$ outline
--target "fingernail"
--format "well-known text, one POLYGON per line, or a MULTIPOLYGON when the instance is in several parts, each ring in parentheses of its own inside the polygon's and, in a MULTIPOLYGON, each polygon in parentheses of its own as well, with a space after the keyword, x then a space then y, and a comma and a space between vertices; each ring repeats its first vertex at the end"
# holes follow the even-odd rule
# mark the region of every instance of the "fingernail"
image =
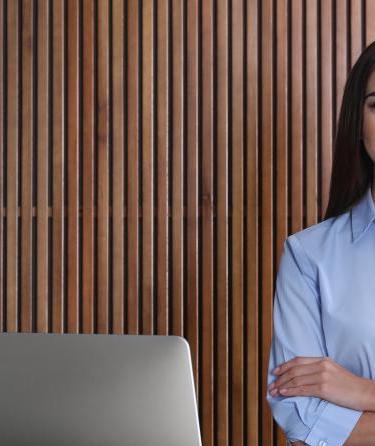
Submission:
POLYGON ((274 390, 270 391, 270 393, 273 397, 276 393, 277 395, 277 389, 272 389, 274 390))
POLYGON ((273 373, 276 373, 280 371, 280 367, 278 367, 274 369, 273 373))

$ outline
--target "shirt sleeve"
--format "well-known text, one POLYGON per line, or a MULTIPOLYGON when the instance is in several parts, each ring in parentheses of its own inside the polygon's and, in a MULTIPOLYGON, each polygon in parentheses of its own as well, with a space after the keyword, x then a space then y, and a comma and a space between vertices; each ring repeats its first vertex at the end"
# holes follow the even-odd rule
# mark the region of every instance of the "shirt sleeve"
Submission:
POLYGON ((329 401, 312 396, 271 396, 267 387, 278 378, 272 372, 277 366, 297 356, 323 357, 328 356, 321 322, 320 299, 312 262, 308 257, 300 241, 296 235, 292 234, 284 242, 283 248, 276 280, 273 310, 273 331, 269 357, 266 399, 271 409, 273 418, 285 433, 289 442, 300 440, 311 446, 342 446, 349 436, 363 412, 335 404, 329 401))

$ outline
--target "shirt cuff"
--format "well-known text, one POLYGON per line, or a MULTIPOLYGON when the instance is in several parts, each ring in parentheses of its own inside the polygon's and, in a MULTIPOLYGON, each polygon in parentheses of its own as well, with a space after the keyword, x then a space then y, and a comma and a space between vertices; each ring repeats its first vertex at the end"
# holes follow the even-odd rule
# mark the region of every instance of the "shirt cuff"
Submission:
POLYGON ((334 404, 328 401, 326 405, 304 441, 309 445, 314 446, 342 446, 351 433, 363 412, 361 411, 334 404))

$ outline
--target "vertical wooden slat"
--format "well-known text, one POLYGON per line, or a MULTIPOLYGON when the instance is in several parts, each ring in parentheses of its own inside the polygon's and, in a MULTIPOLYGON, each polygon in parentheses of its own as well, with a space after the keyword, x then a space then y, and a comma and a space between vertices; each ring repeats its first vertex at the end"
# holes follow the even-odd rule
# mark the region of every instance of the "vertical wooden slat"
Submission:
POLYGON ((68 227, 67 262, 67 329, 69 333, 78 333, 79 329, 79 214, 79 184, 78 180, 79 164, 79 105, 79 36, 80 2, 73 0, 68 0, 67 35, 67 102, 67 180, 67 223, 68 227))
POLYGON ((127 7, 128 27, 127 49, 128 67, 127 78, 128 82, 127 95, 127 137, 128 169, 126 183, 128 198, 127 218, 128 222, 128 238, 127 245, 128 249, 126 256, 128 265, 127 278, 127 333, 132 334, 138 334, 138 314, 139 280, 139 241, 138 226, 139 222, 138 211, 138 178, 139 124, 138 118, 139 110, 139 81, 138 77, 139 69, 139 15, 138 6, 139 4, 137 0, 130 0, 126 3, 127 7))
MULTIPOLYGON (((262 80, 261 103, 262 108, 261 137, 261 198, 261 237, 260 241, 261 257, 262 310, 261 321, 262 332, 266 332, 268 325, 268 308, 273 296, 273 279, 274 271, 273 267, 274 255, 273 248, 274 242, 273 231, 274 197, 273 193, 274 183, 273 177, 274 173, 273 167, 274 161, 273 153, 274 135, 273 121, 274 117, 274 75, 273 43, 274 21, 275 17, 273 7, 273 0, 262 1, 261 24, 262 28, 261 35, 261 59, 262 67, 261 72, 262 80)), ((270 429, 271 421, 267 411, 262 420, 262 443, 271 444, 270 429)), ((265 395, 266 383, 266 373, 268 365, 268 352, 263 348, 262 353, 262 374, 260 383, 262 395, 265 395)), ((267 333, 261 334, 263 340, 267 338, 267 333)), ((292 79, 298 86, 298 78, 292 79)), ((297 18, 296 23, 300 23, 297 18)))
MULTIPOLYGON (((246 2, 246 125, 245 139, 246 143, 246 239, 244 247, 246 259, 246 305, 244 312, 246 323, 246 338, 245 342, 246 362, 245 366, 246 370, 245 402, 246 416, 245 420, 246 446, 259 445, 260 441, 259 425, 260 417, 258 401, 262 396, 258 385, 260 377, 258 364, 260 360, 259 339, 260 324, 259 319, 259 300, 261 293, 259 286, 259 239, 258 235, 259 229, 259 184, 260 180, 259 163, 259 99, 261 92, 259 83, 260 57, 258 37, 261 25, 259 20, 261 5, 258 1, 246 2)), ((279 195, 279 206, 286 203, 285 193, 279 195)), ((281 68, 285 62, 286 58, 282 58, 277 66, 281 68)), ((283 17, 285 10, 280 6, 279 17, 283 17)), ((283 107, 282 95, 278 103, 279 107, 283 107)), ((271 418, 269 413, 268 427, 271 423, 271 418)), ((282 168, 279 172, 282 179, 282 168)), ((282 144, 282 138, 277 141, 282 144)), ((280 52, 280 58, 284 54, 280 52)), ((280 125, 284 124, 280 121, 280 125)))
POLYGON ((332 0, 326 0, 320 11, 321 35, 321 57, 320 74, 321 78, 320 82, 321 86, 321 118, 319 122, 321 129, 321 164, 319 167, 321 171, 321 195, 320 197, 322 216, 324 215, 328 202, 331 170, 333 147, 333 130, 332 126, 333 120, 333 90, 332 73, 333 69, 332 64, 333 51, 332 34, 333 19, 332 14, 332 0))
MULTIPOLYGON (((288 61, 290 56, 288 45, 288 9, 289 5, 288 0, 282 0, 278 2, 277 27, 277 44, 276 48, 277 54, 277 64, 276 68, 277 84, 277 108, 276 113, 277 117, 276 128, 276 142, 277 146, 275 162, 277 166, 276 185, 276 210, 277 214, 276 239, 276 264, 279 261, 284 241, 288 234, 288 145, 289 141, 288 128, 288 112, 289 110, 288 97, 289 90, 293 87, 288 84, 288 61)), ((257 211, 253 208, 252 212, 257 211)))
POLYGON ((169 50, 168 34, 169 18, 168 0, 160 0, 156 2, 157 8, 157 89, 158 93, 157 98, 157 235, 157 277, 155 278, 157 285, 157 334, 162 335, 167 335, 169 330, 168 325, 168 226, 168 138, 169 127, 168 125, 169 105, 168 96, 169 86, 168 82, 169 50))
POLYGON ((347 24, 348 10, 346 1, 338 1, 336 4, 336 39, 335 43, 336 55, 336 71, 335 75, 336 85, 335 99, 336 103, 335 118, 335 122, 337 122, 341 105, 344 86, 348 72, 348 53, 347 49, 348 45, 348 31, 347 24))
POLYGON ((202 188, 201 192, 202 208, 201 216, 202 222, 202 240, 201 291, 202 307, 201 358, 200 369, 201 373, 200 400, 200 418, 202 422, 202 440, 204 445, 214 446, 214 420, 213 416, 214 402, 214 383, 213 379, 214 345, 214 285, 213 281, 214 265, 214 182, 213 174, 214 160, 214 93, 213 88, 214 74, 213 70, 214 64, 213 42, 214 34, 213 22, 214 12, 214 2, 208 0, 202 3, 202 129, 202 188))
POLYGON ((7 189, 6 230, 7 246, 6 255, 7 275, 6 282, 7 286, 6 295, 6 306, 7 312, 6 329, 9 333, 18 331, 18 270, 17 266, 18 262, 18 194, 19 190, 18 177, 19 130, 19 51, 19 0, 7 2, 7 115, 7 189))
POLYGON ((215 443, 219 446, 225 446, 229 444, 229 400, 228 377, 229 373, 228 352, 229 347, 228 330, 228 282, 229 278, 228 251, 228 177, 229 105, 228 91, 229 47, 228 43, 229 35, 228 0, 218 0, 216 14, 217 32, 216 51, 215 55, 217 59, 217 88, 215 92, 217 96, 217 109, 215 115, 217 122, 216 140, 217 144, 217 168, 216 177, 217 191, 216 248, 216 300, 215 313, 216 317, 215 330, 216 335, 215 374, 216 378, 215 387, 216 396, 215 413, 216 417, 215 422, 215 443))
POLYGON ((375 2, 372 0, 364 0, 365 6, 365 19, 366 23, 365 34, 365 46, 367 46, 372 42, 375 40, 375 2))
POLYGON ((192 0, 187 2, 187 100, 187 132, 186 136, 187 158, 187 237, 187 274, 185 278, 187 281, 187 328, 186 337, 190 345, 193 368, 193 372, 197 395, 199 394, 198 371, 198 351, 199 347, 198 342, 198 300, 200 295, 198 288, 198 149, 198 118, 198 96, 199 92, 198 79, 198 31, 199 4, 198 0, 192 0))
POLYGON ((142 282, 142 334, 153 334, 154 290, 154 251, 154 240, 153 236, 154 230, 154 173, 153 169, 155 161, 153 154, 154 150, 154 109, 155 105, 154 92, 154 60, 156 55, 154 55, 154 13, 154 2, 149 0, 143 3, 142 36, 143 47, 142 58, 142 147, 142 192, 142 282))
POLYGON ((4 315, 4 305, 6 300, 6 296, 4 293, 4 259, 5 255, 4 244, 4 217, 5 213, 4 208, 4 178, 3 174, 4 170, 4 152, 5 150, 4 121, 6 113, 4 100, 6 92, 5 79, 4 72, 5 74, 5 38, 4 40, 5 30, 6 18, 4 11, 4 0, 0 0, 0 332, 3 332, 5 328, 3 323, 4 315))
POLYGON ((244 9, 243 2, 232 3, 231 22, 231 47, 232 51, 231 70, 231 114, 232 118, 231 159, 232 196, 231 221, 231 297, 231 342, 230 346, 231 352, 231 440, 231 444, 242 444, 244 435, 243 392, 244 376, 243 351, 244 347, 243 328, 244 271, 244 252, 243 247, 244 239, 243 234, 244 226, 243 222, 244 214, 243 196, 244 166, 244 145, 243 141, 244 129, 244 103, 243 99, 244 89, 244 75, 243 71, 244 61, 244 29, 243 25, 244 9))
POLYGON ((306 178, 306 219, 304 224, 308 226, 315 224, 318 220, 318 181, 317 154, 318 134, 319 130, 318 125, 317 102, 318 96, 317 92, 318 86, 317 55, 317 34, 317 12, 318 5, 316 0, 313 0, 306 3, 306 92, 306 115, 305 119, 306 125, 306 170, 305 174, 306 178))
POLYGON ((66 274, 64 266, 64 230, 66 223, 66 215, 64 203, 65 201, 65 195, 64 191, 65 177, 64 167, 65 161, 65 96, 66 92, 65 67, 65 1, 61 1, 53 4, 53 24, 52 28, 53 38, 53 80, 52 78, 53 85, 52 90, 53 98, 52 121, 53 144, 52 149, 53 164, 52 171, 52 185, 53 189, 52 196, 52 234, 53 232, 52 265, 53 270, 52 277, 52 331, 55 333, 64 333, 64 290, 66 274))
POLYGON ((362 50, 364 43, 362 39, 363 29, 362 22, 363 4, 363 0, 350 0, 350 17, 349 15, 350 22, 350 51, 351 49, 350 58, 350 66, 353 66, 355 62, 359 56, 362 50))
POLYGON ((246 404, 247 416, 245 425, 247 434, 245 441, 245 445, 260 444, 259 424, 261 415, 258 409, 258 402, 261 397, 259 382, 258 364, 260 359, 259 342, 260 321, 259 312, 259 301, 260 297, 259 282, 259 251, 258 247, 259 219, 259 185, 260 178, 258 154, 259 150, 258 132, 259 122, 259 100, 260 94, 258 81, 260 68, 259 61, 260 57, 258 39, 260 32, 260 24, 258 19, 260 12, 260 2, 250 2, 247 4, 246 21, 247 32, 246 37, 246 139, 246 241, 245 247, 246 251, 246 292, 247 296, 245 313, 246 317, 246 373, 247 397, 246 404))
MULTIPOLYGON (((114 0, 112 6, 112 21, 113 25, 112 34, 113 47, 112 78, 113 118, 113 178, 111 179, 113 186, 112 219, 113 237, 113 259, 112 263, 113 273, 113 333, 119 334, 123 334, 124 320, 124 218, 124 106, 124 59, 123 55, 124 47, 124 3, 120 0, 114 0)), ((152 167, 152 159, 146 155, 146 162, 150 161, 152 167)), ((148 62, 144 67, 148 70, 148 62)), ((152 278, 149 286, 152 287, 152 278)))
MULTIPOLYGON (((288 129, 288 93, 290 87, 288 83, 288 63, 289 59, 288 36, 289 29, 288 24, 289 2, 286 0, 278 1, 276 39, 276 64, 277 90, 274 94, 277 96, 276 125, 276 157, 275 161, 276 167, 276 194, 275 198, 276 202, 277 224, 275 230, 275 243, 276 245, 274 259, 274 276, 278 266, 284 241, 288 234, 288 144, 289 140, 288 129)), ((273 296, 271 302, 266 302, 262 310, 272 316, 267 321, 264 344, 270 345, 273 328, 272 320, 273 308, 273 296)), ((286 441, 284 432, 276 424, 276 436, 275 441, 271 435, 271 440, 270 444, 285 444, 286 441)), ((265 434, 272 435, 272 432, 265 434)), ((267 406, 267 413, 269 409, 267 406)), ((262 396, 264 396, 264 390, 262 396)))
MULTIPOLYGON (((303 224, 303 125, 303 75, 302 71, 303 61, 302 34, 303 30, 302 23, 302 7, 303 3, 297 0, 292 0, 291 18, 292 22, 291 29, 291 83, 292 87, 291 94, 291 113, 290 117, 291 127, 291 162, 293 175, 290 176, 291 184, 291 198, 292 202, 291 217, 291 232, 295 232, 301 229, 303 224)), ((273 126, 269 120, 266 126, 273 126)), ((268 218, 271 215, 267 214, 268 218)))
POLYGON ((33 72, 33 49, 35 41, 35 31, 33 19, 34 4, 32 0, 25 0, 22 5, 23 10, 22 13, 22 123, 22 174, 21 231, 21 316, 21 321, 20 330, 24 332, 31 332, 33 328, 32 325, 32 304, 35 297, 32 293, 33 286, 32 277, 33 258, 35 255, 32 251, 32 232, 33 210, 32 204, 33 180, 33 170, 32 166, 33 156, 33 142, 34 134, 33 123, 34 119, 33 108, 34 94, 33 83, 34 79, 33 72))
POLYGON ((172 151, 173 155, 172 164, 172 248, 172 261, 173 267, 171 272, 172 276, 172 331, 174 335, 182 336, 184 331, 183 320, 183 295, 184 247, 183 243, 184 213, 183 201, 184 189, 184 161, 183 157, 185 136, 184 131, 184 92, 186 88, 186 84, 184 74, 184 67, 186 63, 184 48, 184 34, 185 30, 184 11, 184 3, 179 0, 172 0, 172 99, 172 151))
POLYGON ((37 332, 48 332, 48 271, 49 267, 48 256, 48 151, 49 126, 48 124, 49 106, 49 91, 48 87, 49 81, 48 59, 49 43, 49 1, 43 0, 38 3, 38 67, 37 71, 38 81, 38 94, 37 101, 38 107, 37 118, 38 122, 37 129, 37 237, 37 253, 38 257, 37 268, 37 332))
POLYGON ((83 100, 82 104, 83 110, 82 116, 83 122, 82 148, 83 152, 83 162, 82 171, 84 172, 82 185, 83 189, 82 218, 82 304, 83 333, 92 333, 94 330, 94 225, 94 187, 95 183, 94 172, 95 148, 95 105, 94 100, 95 46, 95 33, 94 29, 95 21, 95 3, 90 0, 83 0, 83 39, 82 68, 83 72, 82 93, 83 100))
POLYGON ((97 80, 98 108, 97 120, 98 124, 97 135, 97 145, 98 149, 97 166, 98 176, 97 180, 98 194, 98 202, 97 206, 98 216, 98 268, 97 272, 98 278, 98 286, 97 321, 99 333, 109 333, 109 322, 108 318, 109 312, 109 234, 109 142, 109 22, 109 0, 103 0, 98 3, 98 76, 97 80))

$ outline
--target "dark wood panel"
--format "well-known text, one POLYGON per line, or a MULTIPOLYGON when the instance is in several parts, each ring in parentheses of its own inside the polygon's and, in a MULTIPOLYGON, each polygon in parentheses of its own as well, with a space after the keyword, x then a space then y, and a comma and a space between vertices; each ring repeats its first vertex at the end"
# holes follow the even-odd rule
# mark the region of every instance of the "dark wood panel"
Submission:
POLYGON ((369 45, 374 40, 375 34, 375 24, 374 20, 375 14, 375 3, 371 0, 363 0, 364 8, 364 14, 362 20, 362 29, 365 24, 364 32, 365 38, 365 46, 369 45))
MULTIPOLYGON (((52 252, 52 283, 51 287, 52 317, 52 332, 63 333, 65 329, 65 323, 66 317, 64 305, 65 301, 66 277, 65 261, 66 257, 65 229, 67 228, 65 203, 66 199, 66 172, 65 168, 66 158, 66 118, 65 114, 66 106, 65 102, 67 81, 65 71, 66 67, 65 60, 67 50, 65 45, 67 20, 64 1, 53 5, 52 12, 52 48, 53 56, 52 69, 53 73, 52 80, 52 91, 53 101, 51 121, 52 133, 52 179, 51 183, 52 193, 52 240, 50 240, 52 252)), ((27 117, 28 121, 32 122, 32 115, 27 117)), ((25 298, 31 294, 27 292, 25 298)))
POLYGON ((155 257, 156 250, 154 233, 155 229, 155 222, 154 205, 156 196, 155 179, 155 163, 158 158, 154 153, 156 132, 155 119, 157 112, 155 108, 155 92, 159 90, 155 83, 155 68, 157 56, 154 52, 154 47, 158 41, 155 37, 155 28, 154 19, 156 12, 154 8, 154 2, 144 2, 142 13, 142 39, 143 43, 142 50, 142 121, 142 241, 142 298, 141 333, 149 335, 154 334, 154 299, 156 287, 154 271, 158 261, 155 257))
MULTIPOLYGON (((259 150, 259 154, 261 162, 260 173, 260 204, 262 216, 260 231, 260 270, 262 310, 260 315, 261 321, 260 336, 263 347, 264 340, 268 340, 270 328, 269 319, 270 319, 273 290, 274 264, 274 234, 273 225, 275 208, 274 203, 274 152, 273 147, 275 130, 273 124, 275 117, 275 110, 274 65, 274 44, 275 21, 274 1, 266 0, 261 3, 261 24, 262 28, 261 37, 261 70, 262 88, 260 97, 262 110, 262 116, 260 125, 261 143, 259 150)), ((262 443, 267 444, 272 444, 271 434, 273 421, 269 410, 265 410, 261 419, 263 432, 262 443)), ((261 361, 262 371, 260 378, 261 396, 265 395, 268 361, 268 350, 263 348, 261 361)))
POLYGON ((81 119, 80 114, 80 85, 79 70, 80 58, 79 54, 80 42, 79 24, 82 13, 80 7, 81 3, 74 0, 67 0, 67 52, 66 56, 67 62, 67 85, 66 89, 67 103, 67 151, 66 168, 67 200, 67 217, 66 221, 67 227, 66 263, 67 267, 66 274, 66 316, 67 332, 72 333, 78 333, 79 329, 79 259, 80 255, 79 248, 79 166, 80 132, 81 119))
POLYGON ((157 248, 155 259, 157 263, 156 270, 156 293, 157 303, 156 307, 157 315, 157 320, 156 333, 160 335, 167 335, 169 331, 168 322, 169 303, 168 300, 168 278, 169 274, 168 265, 169 228, 168 215, 168 204, 169 196, 168 192, 169 176, 168 168, 169 146, 169 134, 170 130, 169 121, 169 55, 169 6, 167 0, 161 0, 156 3, 156 9, 155 13, 157 18, 156 39, 156 55, 157 59, 156 70, 156 84, 157 98, 155 106, 156 110, 156 126, 155 130, 156 142, 156 159, 157 167, 156 174, 157 208, 156 242, 157 248))
POLYGON ((18 237, 19 226, 18 215, 18 202, 19 192, 18 169, 19 145, 19 133, 20 129, 19 120, 19 108, 20 84, 19 69, 20 65, 19 52, 19 30, 20 26, 19 17, 19 2, 16 0, 7 3, 7 59, 6 63, 7 71, 7 97, 6 101, 7 105, 7 113, 6 120, 7 124, 6 157, 6 273, 6 331, 11 332, 18 332, 18 263, 19 255, 18 250, 19 246, 18 237))
POLYGON ((186 180, 187 193, 186 202, 187 210, 186 225, 186 273, 184 278, 186 282, 186 309, 185 329, 184 333, 190 345, 194 378, 196 386, 196 393, 199 393, 198 371, 199 365, 199 332, 198 319, 199 315, 198 264, 198 195, 199 131, 199 97, 201 90, 199 79, 199 6, 198 0, 187 1, 186 34, 187 57, 186 64, 186 120, 186 180))
POLYGON ((199 378, 200 382, 199 403, 199 416, 202 421, 201 426, 202 438, 205 445, 213 446, 214 442, 214 348, 214 269, 215 263, 214 246, 215 242, 214 235, 214 198, 215 194, 214 185, 214 165, 216 160, 215 142, 214 138, 215 124, 214 93, 214 63, 215 59, 214 46, 214 24, 215 2, 208 0, 202 3, 202 39, 201 56, 202 66, 201 77, 202 94, 201 109, 202 113, 201 118, 201 171, 200 198, 202 208, 200 233, 201 245, 199 290, 201 294, 200 301, 200 357, 199 378))
MULTIPOLYGON (((82 281, 81 285, 82 289, 81 299, 82 303, 82 329, 84 333, 93 333, 95 329, 94 299, 96 271, 95 266, 95 218, 94 214, 96 177, 95 179, 96 148, 95 119, 96 119, 95 84, 96 80, 95 76, 96 52, 95 44, 97 35, 95 30, 97 11, 95 3, 90 0, 84 0, 83 7, 82 44, 84 49, 82 56, 82 144, 80 161, 82 165, 81 171, 82 196, 81 237, 82 281)), ((120 101, 115 103, 121 105, 120 101)), ((114 142, 116 136, 114 132, 114 142)))
POLYGON ((21 291, 20 302, 21 312, 20 331, 27 332, 33 332, 33 313, 32 309, 33 299, 33 270, 36 266, 32 259, 36 257, 33 248, 33 167, 34 129, 32 124, 35 118, 33 107, 33 97, 34 93, 33 84, 35 78, 33 69, 34 65, 34 54, 35 36, 33 16, 33 5, 32 0, 22 2, 22 99, 22 119, 23 125, 21 137, 21 147, 22 159, 20 160, 22 172, 22 180, 20 186, 22 191, 21 212, 21 291))
POLYGON ((4 174, 5 170, 4 161, 6 147, 5 144, 5 132, 6 128, 5 119, 6 114, 5 101, 5 97, 7 93, 7 86, 5 83, 5 64, 6 58, 5 35, 5 29, 7 21, 7 18, 5 10, 5 0, 0 0, 0 67, 4 67, 0 71, 0 330, 5 332, 6 328, 4 322, 6 315, 4 311, 6 299, 5 284, 5 279, 6 275, 4 269, 6 254, 4 246, 5 244, 5 208, 4 204, 5 190, 5 181, 4 174))
POLYGON ((125 65, 123 56, 126 44, 126 29, 125 4, 120 0, 115 0, 112 4, 112 43, 113 47, 112 52, 112 97, 117 99, 112 102, 112 164, 113 174, 111 179, 112 185, 112 245, 113 253, 111 258, 112 262, 112 306, 113 322, 112 329, 113 333, 120 334, 124 333, 124 294, 125 290, 124 261, 125 254, 124 249, 125 232, 124 231, 124 205, 125 194, 124 190, 125 160, 125 153, 124 149, 125 139, 125 129, 124 125, 125 109, 125 85, 124 81, 125 71, 125 65))
POLYGON ((138 209, 139 191, 138 177, 139 169, 139 148, 140 133, 139 110, 140 97, 139 88, 139 73, 140 69, 139 50, 139 2, 135 0, 126 1, 127 8, 126 12, 127 20, 127 51, 126 55, 127 67, 127 92, 126 96, 127 104, 127 172, 126 179, 127 207, 127 245, 126 252, 127 274, 127 291, 126 296, 127 300, 126 319, 127 325, 126 332, 130 334, 138 334, 139 326, 138 316, 139 288, 139 235, 138 231, 139 221, 138 209))
POLYGON ((306 102, 305 109, 305 159, 305 170, 306 184, 304 193, 306 202, 304 226, 310 226, 318 222, 318 180, 317 151, 319 130, 318 123, 318 63, 317 65, 318 37, 316 28, 318 9, 318 4, 317 0, 313 0, 306 3, 306 57, 306 72, 305 76, 306 88, 305 98, 306 102))
POLYGON ((229 347, 229 326, 228 321, 229 299, 229 263, 228 259, 229 253, 229 237, 228 172, 229 119, 229 97, 228 93, 229 77, 229 9, 227 0, 217 0, 216 11, 216 49, 215 53, 216 61, 216 111, 215 115, 216 123, 216 161, 215 165, 216 177, 216 192, 214 201, 216 205, 216 220, 215 229, 216 233, 215 264, 216 279, 215 300, 215 413, 215 445, 222 446, 229 445, 230 434, 229 429, 229 361, 228 357, 229 347))
POLYGON ((328 204, 329 191, 333 149, 333 80, 332 71, 333 69, 332 64, 334 47, 332 38, 333 30, 332 0, 327 0, 325 7, 320 10, 320 26, 321 42, 324 42, 320 49, 321 59, 320 79, 321 87, 321 118, 320 123, 321 143, 321 167, 320 191, 321 210, 320 217, 321 219, 328 204))
POLYGON ((97 15, 97 101, 97 185, 97 272, 97 327, 98 333, 109 333, 109 208, 110 204, 109 189, 110 167, 109 163, 110 127, 110 97, 109 74, 110 59, 109 48, 109 0, 103 0, 97 3, 98 8, 97 15))
POLYGON ((184 37, 186 30, 184 3, 179 0, 172 0, 171 23, 172 36, 171 43, 172 56, 171 61, 171 84, 170 91, 172 96, 171 101, 171 141, 172 145, 170 165, 172 170, 170 174, 171 194, 171 210, 169 214, 171 219, 171 261, 172 269, 170 270, 171 286, 170 304, 171 322, 170 329, 172 334, 183 337, 184 329, 184 275, 185 257, 184 239, 185 217, 184 213, 185 173, 185 123, 186 114, 184 110, 186 86, 185 79, 186 54, 185 50, 186 41, 184 37))
POLYGON ((231 265, 230 272, 230 342, 229 346, 230 350, 230 416, 231 421, 230 425, 231 433, 230 444, 235 444, 243 441, 244 435, 244 312, 244 177, 244 53, 244 5, 241 1, 231 11, 231 113, 230 165, 229 169, 232 216, 230 223, 230 261, 231 265))
POLYGON ((260 405, 263 396, 261 382, 262 378, 259 366, 261 359, 261 351, 259 339, 260 331, 260 267, 259 263, 260 259, 260 170, 259 137, 261 87, 261 68, 260 59, 261 53, 258 36, 261 30, 261 6, 258 2, 252 1, 247 3, 244 15, 246 20, 245 29, 245 49, 246 53, 245 78, 245 151, 244 169, 245 207, 244 274, 244 290, 245 294, 244 305, 244 347, 245 351, 244 416, 244 426, 245 436, 243 444, 248 446, 261 444, 261 433, 260 427, 262 413, 260 405))
POLYGON ((36 316, 36 330, 39 332, 48 332, 48 315, 49 311, 48 292, 48 283, 50 263, 48 260, 48 242, 49 238, 48 211, 48 194, 49 190, 48 177, 48 167, 49 155, 48 151, 49 137, 49 128, 48 122, 50 115, 48 106, 50 100, 49 96, 50 92, 49 87, 50 76, 49 63, 50 58, 49 49, 49 35, 51 27, 49 16, 50 1, 42 0, 38 5, 37 11, 38 35, 37 43, 38 47, 37 68, 36 73, 38 85, 37 96, 38 107, 37 110, 37 162, 36 166, 37 170, 37 184, 36 188, 37 196, 36 207, 37 211, 36 216, 36 230, 37 240, 36 253, 38 261, 36 263, 37 272, 36 277, 37 284, 36 305, 37 309, 36 316))

